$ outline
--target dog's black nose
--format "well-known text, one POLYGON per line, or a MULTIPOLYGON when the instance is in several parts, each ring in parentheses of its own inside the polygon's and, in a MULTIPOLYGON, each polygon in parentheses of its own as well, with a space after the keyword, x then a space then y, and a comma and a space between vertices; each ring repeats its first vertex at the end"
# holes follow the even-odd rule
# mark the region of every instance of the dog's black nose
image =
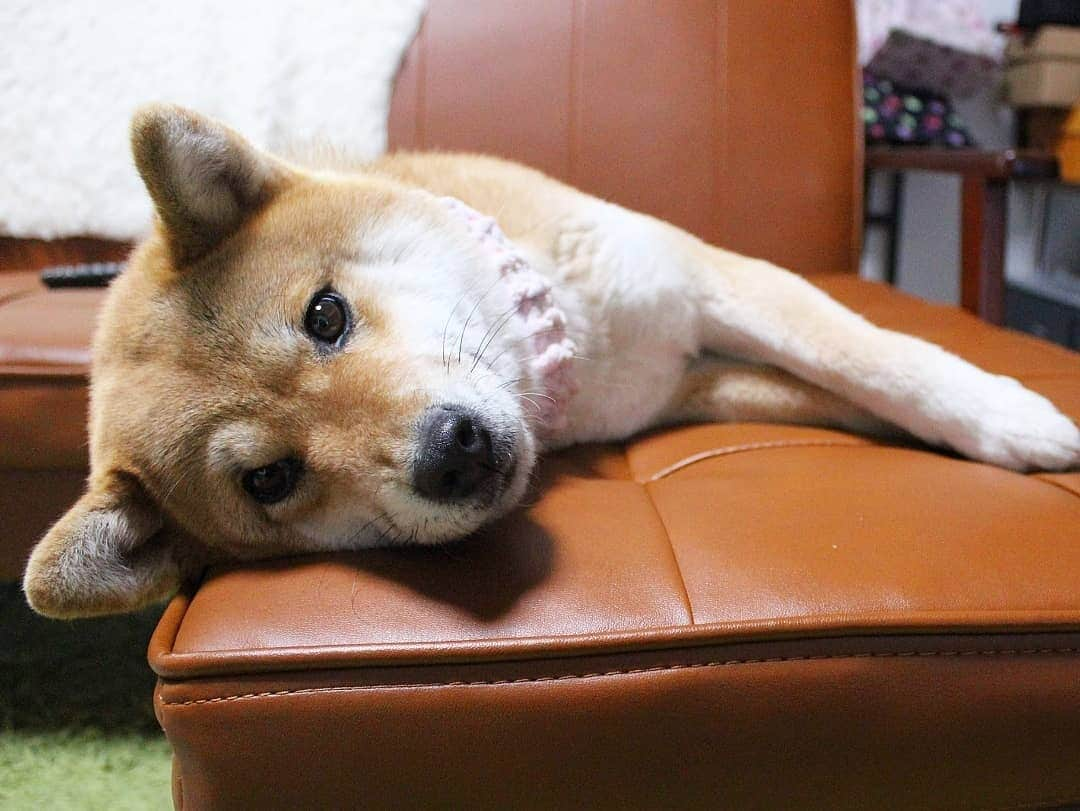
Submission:
POLYGON ((427 498, 440 501, 464 500, 475 494, 497 471, 493 452, 490 432, 484 428, 478 416, 463 406, 448 405, 430 408, 423 417, 419 429, 418 451, 413 472, 413 484, 418 493, 427 498))

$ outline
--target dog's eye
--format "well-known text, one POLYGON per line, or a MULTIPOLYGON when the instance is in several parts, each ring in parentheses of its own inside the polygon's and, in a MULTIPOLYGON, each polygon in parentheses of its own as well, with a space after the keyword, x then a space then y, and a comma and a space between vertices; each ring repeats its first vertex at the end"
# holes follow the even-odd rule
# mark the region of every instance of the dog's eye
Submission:
POLYGON ((287 458, 247 472, 243 475, 242 484, 245 490, 257 501, 264 504, 273 504, 286 498, 294 489, 301 470, 301 463, 297 459, 287 458))
POLYGON ((309 335, 321 343, 332 344, 337 343, 348 327, 348 312, 345 304, 340 296, 332 292, 321 292, 314 297, 309 305, 305 318, 305 328, 309 335))

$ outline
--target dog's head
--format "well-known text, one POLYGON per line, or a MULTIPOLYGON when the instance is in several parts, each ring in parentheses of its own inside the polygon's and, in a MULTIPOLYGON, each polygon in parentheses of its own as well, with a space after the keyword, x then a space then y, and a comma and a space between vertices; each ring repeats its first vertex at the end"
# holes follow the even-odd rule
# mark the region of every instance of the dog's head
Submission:
POLYGON ((535 460, 536 439, 519 388, 524 360, 512 345, 522 337, 504 316, 513 305, 490 258, 439 197, 374 174, 308 172, 256 149, 226 127, 179 108, 154 105, 137 113, 132 129, 134 158, 157 210, 156 232, 135 253, 109 293, 94 343, 90 423, 91 472, 87 492, 38 544, 26 569, 25 590, 33 607, 46 615, 75 616, 132 609, 170 594, 190 571, 211 559, 249 558, 398 541, 431 543, 462 536, 518 503, 535 460))

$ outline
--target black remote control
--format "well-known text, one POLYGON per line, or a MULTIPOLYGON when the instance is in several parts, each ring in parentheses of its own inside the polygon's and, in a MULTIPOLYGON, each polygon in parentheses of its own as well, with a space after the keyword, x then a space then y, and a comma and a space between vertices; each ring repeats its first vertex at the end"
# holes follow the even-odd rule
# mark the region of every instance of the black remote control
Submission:
POLYGON ((124 269, 124 263, 118 262, 98 262, 84 264, 57 266, 44 269, 41 273, 41 280, 48 288, 81 287, 105 287, 124 269))

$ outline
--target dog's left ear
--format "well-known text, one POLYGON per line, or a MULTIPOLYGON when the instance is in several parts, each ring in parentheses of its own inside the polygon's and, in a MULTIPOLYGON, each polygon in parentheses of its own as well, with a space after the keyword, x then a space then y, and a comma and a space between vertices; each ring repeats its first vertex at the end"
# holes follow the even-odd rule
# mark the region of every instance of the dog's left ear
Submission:
POLYGON ((132 151, 137 168, 151 197, 177 265, 195 260, 239 227, 244 220, 264 205, 291 181, 295 173, 281 161, 256 148, 237 133, 220 123, 178 105, 152 104, 140 108, 133 117, 131 128, 132 151))
POLYGON ((176 549, 159 509, 136 478, 128 474, 110 472, 92 481, 87 493, 53 526, 33 550, 24 575, 23 586, 29 604, 37 613, 56 618, 73 618, 132 611, 168 597, 181 585, 182 573, 176 558, 176 549))

